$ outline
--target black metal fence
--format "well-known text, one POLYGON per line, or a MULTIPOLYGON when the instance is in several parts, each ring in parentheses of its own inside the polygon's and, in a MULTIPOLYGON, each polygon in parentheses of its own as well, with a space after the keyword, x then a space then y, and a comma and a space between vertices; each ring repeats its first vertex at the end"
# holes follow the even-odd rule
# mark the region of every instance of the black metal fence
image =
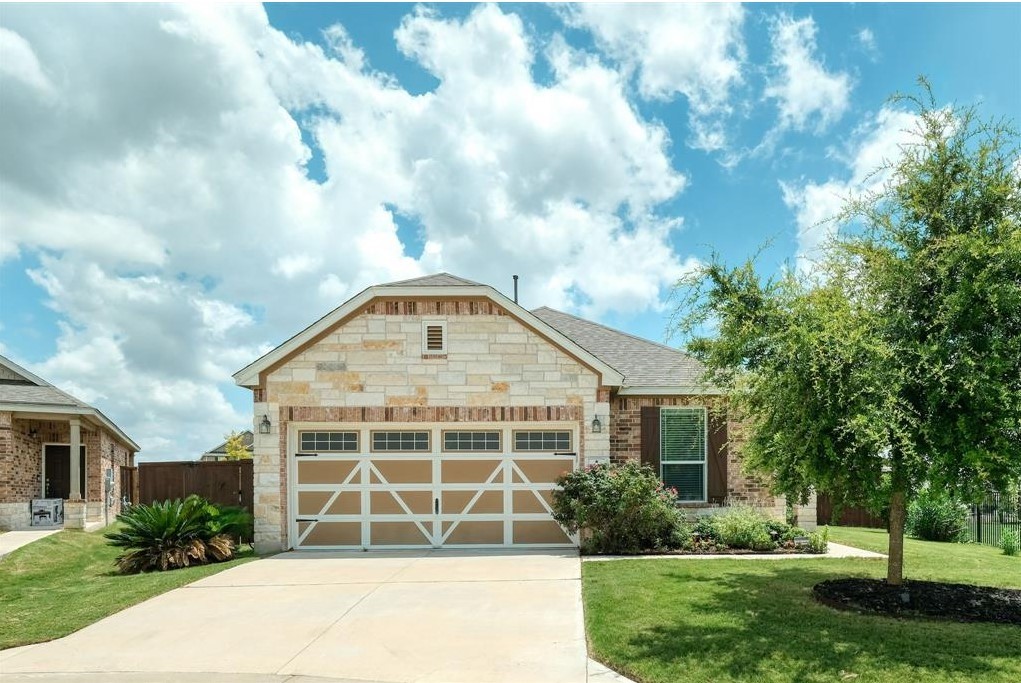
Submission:
POLYGON ((1021 534, 1021 495, 1011 497, 1006 494, 992 493, 983 502, 971 506, 968 529, 971 540, 977 543, 994 546, 999 546, 1003 533, 1008 530, 1012 530, 1017 534, 1021 534))

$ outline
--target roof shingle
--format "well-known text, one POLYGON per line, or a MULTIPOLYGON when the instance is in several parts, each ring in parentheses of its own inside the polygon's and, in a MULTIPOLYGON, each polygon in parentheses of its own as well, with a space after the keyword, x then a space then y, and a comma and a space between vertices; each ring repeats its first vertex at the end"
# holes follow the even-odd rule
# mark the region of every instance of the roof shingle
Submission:
POLYGON ((445 272, 442 272, 411 279, 381 284, 376 286, 383 287, 413 287, 420 286, 424 287, 439 286, 484 286, 479 283, 455 276, 445 272))
POLYGON ((625 376, 626 386, 671 387, 692 387, 702 385, 703 366, 695 359, 682 351, 626 333, 547 307, 532 310, 534 315, 625 376))

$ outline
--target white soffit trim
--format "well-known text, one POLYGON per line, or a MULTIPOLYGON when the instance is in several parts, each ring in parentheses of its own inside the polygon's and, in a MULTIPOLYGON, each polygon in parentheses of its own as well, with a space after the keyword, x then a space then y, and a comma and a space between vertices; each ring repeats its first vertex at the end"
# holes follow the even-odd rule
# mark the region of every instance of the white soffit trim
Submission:
POLYGON ((616 393, 620 396, 665 396, 688 395, 724 395, 724 391, 718 388, 705 385, 691 386, 625 386, 616 393))
POLYGON ((374 298, 403 299, 442 297, 477 297, 490 299, 502 307, 519 320, 538 330, 567 352, 583 360, 602 375, 602 384, 606 386, 622 386, 623 375, 526 310, 493 288, 485 285, 467 286, 412 286, 408 287, 374 286, 364 290, 308 327, 233 375, 238 386, 258 387, 260 372, 290 355, 294 350, 301 347, 336 324, 340 320, 357 311, 374 298))
POLYGON ((99 410, 91 407, 83 407, 46 404, 22 403, 0 403, 0 410, 9 411, 20 415, 25 419, 45 419, 50 415, 75 415, 94 418, 97 423, 112 432, 122 443, 137 453, 141 450, 140 446, 136 443, 99 410))

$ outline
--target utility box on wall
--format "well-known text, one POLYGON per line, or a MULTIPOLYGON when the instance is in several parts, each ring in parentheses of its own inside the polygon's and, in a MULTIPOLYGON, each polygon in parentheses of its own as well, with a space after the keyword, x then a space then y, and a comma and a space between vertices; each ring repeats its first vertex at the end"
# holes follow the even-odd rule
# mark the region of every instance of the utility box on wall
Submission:
POLYGON ((30 513, 32 526, 43 526, 62 525, 64 521, 64 503, 63 499, 57 498, 49 498, 45 499, 32 499, 30 513))

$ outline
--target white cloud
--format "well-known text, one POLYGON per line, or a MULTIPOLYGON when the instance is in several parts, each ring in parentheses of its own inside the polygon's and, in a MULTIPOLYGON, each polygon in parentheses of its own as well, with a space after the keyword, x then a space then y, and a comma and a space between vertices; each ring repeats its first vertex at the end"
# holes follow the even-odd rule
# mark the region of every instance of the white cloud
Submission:
POLYGON ((885 107, 856 129, 846 147, 835 154, 845 165, 843 177, 817 181, 780 182, 784 202, 795 214, 798 231, 798 265, 802 270, 809 269, 821 246, 833 235, 837 227, 833 220, 841 211, 847 200, 854 196, 878 190, 889 178, 889 166, 900 158, 900 146, 908 141, 916 128, 919 119, 915 114, 903 110, 885 107))
POLYGON ((0 79, 9 79, 14 80, 33 89, 36 93, 47 97, 52 95, 54 88, 48 77, 44 73, 37 57, 30 43, 17 33, 6 28, 0 26, 0 79))
POLYGON ((874 33, 870 28, 866 27, 858 31, 856 36, 863 52, 873 61, 877 61, 879 56, 878 44, 874 33))
POLYGON ((731 111, 730 99, 733 89, 742 83, 742 70, 746 56, 743 34, 744 10, 738 3, 704 4, 670 3, 643 5, 639 11, 632 5, 601 3, 586 3, 567 7, 562 13, 568 23, 591 31, 601 49, 625 66, 627 70, 637 72, 638 91, 646 99, 669 100, 679 94, 686 98, 690 107, 691 145, 699 149, 714 150, 725 147, 727 142, 723 121, 731 111))
POLYGON ((776 100, 779 111, 779 129, 805 130, 814 122, 814 129, 820 132, 841 118, 849 107, 852 79, 848 73, 828 71, 818 57, 816 40, 817 28, 813 19, 809 17, 797 20, 787 15, 781 15, 772 22, 771 31, 772 56, 771 65, 773 70, 765 91, 766 98, 776 100))
POLYGON ((559 305, 597 316, 608 311, 636 312, 661 306, 661 294, 689 264, 669 243, 680 222, 657 217, 657 206, 681 193, 687 179, 671 166, 666 128, 642 119, 628 100, 626 84, 618 72, 556 40, 547 53, 554 70, 551 82, 536 83, 530 68, 539 55, 520 19, 493 6, 479 7, 463 20, 448 20, 422 9, 406 17, 394 34, 398 49, 439 79, 435 91, 412 96, 389 75, 370 71, 364 54, 340 25, 325 31, 326 48, 297 41, 270 27, 260 6, 9 6, 3 24, 20 38, 43 76, 60 72, 47 99, 0 87, 1 261, 27 251, 41 255, 32 276, 62 321, 56 354, 33 369, 99 406, 141 442, 148 455, 195 456, 250 418, 230 407, 230 374, 367 285, 443 269, 503 287, 518 272, 526 305, 559 305), (419 260, 406 254, 393 215, 398 212, 419 224, 425 249, 419 260), (309 158, 297 120, 306 121, 320 150, 328 178, 321 184, 306 177, 309 158))

